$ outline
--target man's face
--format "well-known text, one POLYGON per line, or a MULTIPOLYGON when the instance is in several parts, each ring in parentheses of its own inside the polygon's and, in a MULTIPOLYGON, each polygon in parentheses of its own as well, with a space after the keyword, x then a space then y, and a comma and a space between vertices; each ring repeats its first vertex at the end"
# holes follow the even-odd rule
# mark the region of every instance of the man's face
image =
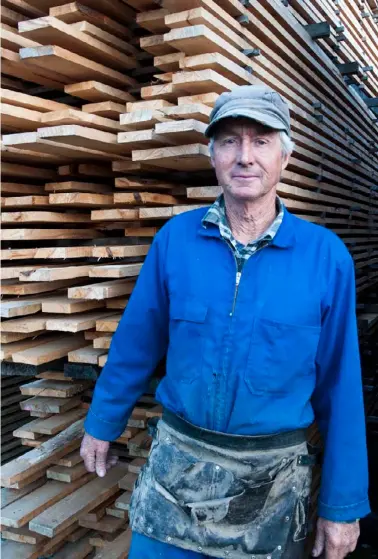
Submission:
POLYGON ((227 195, 239 200, 252 201, 262 197, 275 188, 280 179, 280 175, 287 165, 289 157, 283 157, 279 132, 245 118, 229 118, 220 124, 215 136, 212 161, 219 184, 227 195))

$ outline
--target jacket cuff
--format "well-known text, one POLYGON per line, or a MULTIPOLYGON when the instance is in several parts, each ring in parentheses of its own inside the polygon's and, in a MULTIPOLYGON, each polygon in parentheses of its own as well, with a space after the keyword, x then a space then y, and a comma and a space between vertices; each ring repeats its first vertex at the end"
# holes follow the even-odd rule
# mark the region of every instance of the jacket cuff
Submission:
POLYGON ((120 437, 125 429, 127 422, 118 423, 110 422, 104 420, 98 417, 90 408, 88 411, 84 424, 84 428, 86 433, 97 439, 105 441, 113 441, 120 437))
POLYGON ((360 502, 351 505, 343 506, 330 506, 326 504, 319 500, 318 503, 318 516, 330 521, 337 522, 351 522, 364 517, 370 513, 369 499, 366 499, 360 502))

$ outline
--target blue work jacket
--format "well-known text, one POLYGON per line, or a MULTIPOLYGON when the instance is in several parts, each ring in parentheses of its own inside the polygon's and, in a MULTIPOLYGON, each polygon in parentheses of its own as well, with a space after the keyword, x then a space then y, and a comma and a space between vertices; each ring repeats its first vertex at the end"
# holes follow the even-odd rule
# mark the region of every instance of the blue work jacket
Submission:
POLYGON ((320 516, 335 521, 350 521, 369 513, 366 437, 355 307, 355 285, 353 260, 341 240, 329 230, 298 218, 285 209, 283 221, 273 241, 247 260, 237 287, 235 256, 215 225, 202 223, 205 208, 179 215, 168 222, 155 237, 135 287, 111 344, 108 360, 97 382, 92 403, 85 422, 86 432, 99 439, 113 441, 123 432, 136 401, 145 390, 149 379, 159 361, 167 354, 167 371, 158 388, 156 398, 163 406, 197 425, 211 430, 242 435, 261 435, 307 427, 316 419, 325 443, 324 461, 318 511, 320 516))

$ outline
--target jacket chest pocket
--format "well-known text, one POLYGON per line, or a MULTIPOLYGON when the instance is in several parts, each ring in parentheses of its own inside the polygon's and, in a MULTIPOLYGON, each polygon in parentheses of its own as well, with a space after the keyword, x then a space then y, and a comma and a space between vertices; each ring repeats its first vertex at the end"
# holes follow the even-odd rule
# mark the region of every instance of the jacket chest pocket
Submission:
POLYGON ((194 299, 185 298, 170 300, 169 346, 167 356, 167 369, 168 373, 176 382, 191 383, 200 376, 203 362, 204 340, 205 322, 208 310, 206 305, 194 299))
POLYGON ((315 372, 315 361, 321 328, 308 326, 288 324, 255 317, 253 323, 252 336, 245 375, 245 381, 250 390, 254 393, 278 393, 285 394, 292 391, 301 383, 314 382, 315 372))

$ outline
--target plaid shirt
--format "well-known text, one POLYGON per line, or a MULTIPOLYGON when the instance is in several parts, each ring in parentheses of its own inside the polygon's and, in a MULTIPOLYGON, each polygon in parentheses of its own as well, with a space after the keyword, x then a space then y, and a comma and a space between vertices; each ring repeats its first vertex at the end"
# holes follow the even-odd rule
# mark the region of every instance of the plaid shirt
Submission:
POLYGON ((228 222, 225 207, 224 197, 222 193, 209 209, 203 218, 201 223, 205 226, 210 223, 218 226, 221 235, 231 248, 235 256, 239 273, 248 258, 263 248, 271 242, 275 236, 282 222, 284 214, 284 207, 279 197, 277 197, 277 216, 273 222, 261 236, 245 245, 238 242, 233 235, 228 222))

